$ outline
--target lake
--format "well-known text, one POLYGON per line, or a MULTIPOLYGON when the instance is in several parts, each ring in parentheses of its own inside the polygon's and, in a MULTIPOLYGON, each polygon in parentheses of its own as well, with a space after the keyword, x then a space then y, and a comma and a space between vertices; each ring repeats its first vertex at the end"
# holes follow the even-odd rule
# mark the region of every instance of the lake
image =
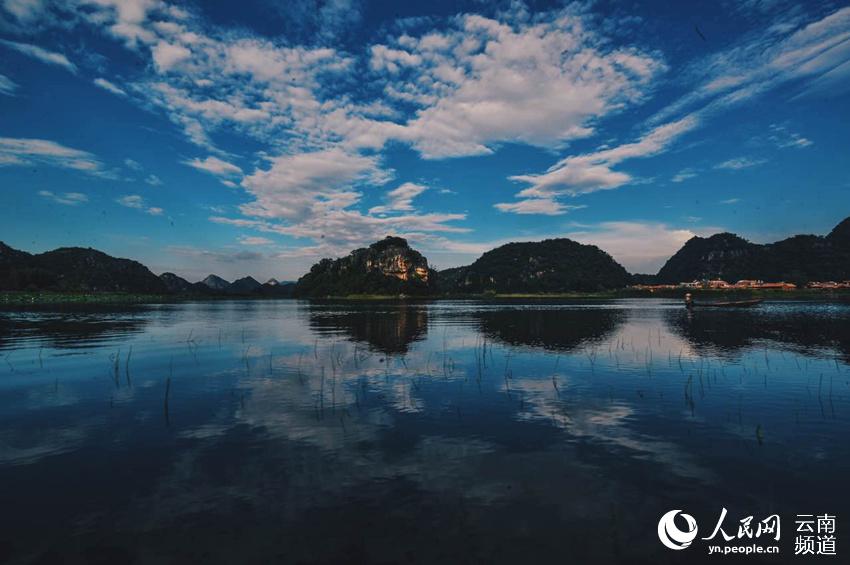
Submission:
MULTIPOLYGON (((676 552, 662 546, 657 532, 659 517, 679 508, 699 522, 699 538, 709 536, 725 507, 724 532, 737 535, 741 518, 781 517, 780 555, 750 557, 776 563, 793 557, 797 514, 837 514, 837 557, 850 554, 850 443, 850 305, 843 303, 776 301, 751 309, 684 309, 679 301, 641 299, 608 301, 441 301, 420 303, 233 301, 0 313, 0 561, 7 563, 128 563, 381 562, 616 563, 716 562, 727 558, 708 554, 708 544, 727 544, 720 536, 676 552)), ((766 543, 766 535, 727 543, 766 543)))

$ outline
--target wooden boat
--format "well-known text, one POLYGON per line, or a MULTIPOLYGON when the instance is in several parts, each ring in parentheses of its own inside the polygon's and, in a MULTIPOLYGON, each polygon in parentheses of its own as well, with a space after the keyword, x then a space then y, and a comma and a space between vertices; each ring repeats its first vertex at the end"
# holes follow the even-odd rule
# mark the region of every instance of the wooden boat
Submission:
POLYGON ((704 302, 686 302, 686 307, 690 308, 697 307, 741 308, 753 307, 761 303, 764 299, 747 299, 745 300, 726 301, 704 302))

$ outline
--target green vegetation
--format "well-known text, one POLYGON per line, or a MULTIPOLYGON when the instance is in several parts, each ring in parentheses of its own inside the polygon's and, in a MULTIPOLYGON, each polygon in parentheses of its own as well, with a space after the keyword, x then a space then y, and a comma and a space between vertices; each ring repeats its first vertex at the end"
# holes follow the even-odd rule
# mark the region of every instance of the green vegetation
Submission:
POLYGON ((23 305, 56 304, 144 304, 173 302, 180 299, 174 295, 158 294, 114 293, 108 292, 86 293, 56 292, 46 291, 42 292, 9 291, 0 293, 0 305, 18 306, 23 305))
POLYGON ((609 255, 595 246, 582 244, 565 238, 545 240, 540 242, 510 243, 487 252, 469 266, 440 272, 440 288, 443 292, 454 293, 478 294, 482 293, 535 295, 540 294, 559 294, 575 292, 598 292, 626 287, 630 281, 629 273, 609 255))

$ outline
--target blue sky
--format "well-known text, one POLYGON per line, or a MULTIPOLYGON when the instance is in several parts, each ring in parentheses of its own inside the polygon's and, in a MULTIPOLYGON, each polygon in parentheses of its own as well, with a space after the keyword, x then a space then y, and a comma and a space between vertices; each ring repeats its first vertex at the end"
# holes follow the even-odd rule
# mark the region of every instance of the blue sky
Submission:
POLYGON ((212 271, 227 278, 247 275, 295 279, 320 257, 338 256, 389 234, 405 236, 439 268, 467 264, 492 247, 511 241, 566 237, 599 245, 633 272, 653 272, 690 237, 728 230, 762 243, 797 233, 825 233, 850 213, 850 95, 850 6, 840 2, 737 1, 702 3, 638 2, 383 2, 320 0, 171 3, 159 0, 0 0, 0 241, 35 253, 61 246, 89 246, 142 261, 155 272, 172 271, 196 281, 212 271))

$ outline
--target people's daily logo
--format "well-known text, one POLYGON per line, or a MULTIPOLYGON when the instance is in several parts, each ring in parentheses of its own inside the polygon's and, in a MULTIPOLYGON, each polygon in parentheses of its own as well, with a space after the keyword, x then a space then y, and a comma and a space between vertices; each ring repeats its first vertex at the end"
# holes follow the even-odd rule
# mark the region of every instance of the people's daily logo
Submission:
POLYGON ((674 550, 681 550, 687 548, 696 537, 698 529, 696 521, 691 515, 683 513, 678 509, 667 512, 660 518, 658 525, 658 536, 661 542, 667 547, 674 550), (676 523, 677 515, 681 518, 680 522, 684 522, 684 529, 680 529, 676 523))

